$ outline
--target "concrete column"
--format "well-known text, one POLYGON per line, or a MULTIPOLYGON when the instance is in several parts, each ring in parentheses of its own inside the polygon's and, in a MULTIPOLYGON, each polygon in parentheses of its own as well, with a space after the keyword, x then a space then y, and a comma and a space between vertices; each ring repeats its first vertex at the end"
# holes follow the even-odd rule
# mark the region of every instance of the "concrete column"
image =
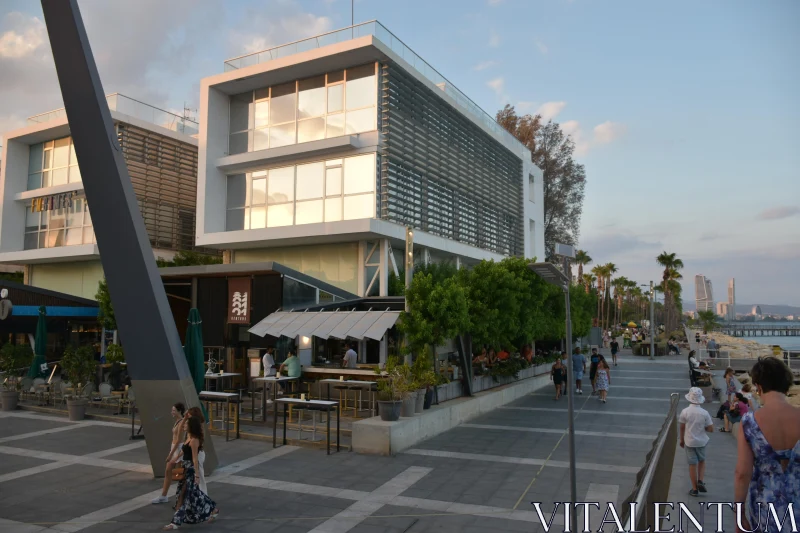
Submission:
POLYGON ((390 247, 388 239, 381 239, 380 243, 379 258, 379 296, 388 296, 389 256, 389 251, 390 247))
POLYGON ((357 290, 357 296, 363 297, 365 295, 366 283, 366 257, 368 252, 367 247, 367 241, 359 241, 358 246, 358 251, 357 290))
POLYGON ((33 280, 32 277, 32 265, 26 264, 27 265, 23 265, 23 283, 26 285, 31 285, 33 280))
POLYGON ((388 351, 388 331, 382 338, 380 342, 379 364, 382 368, 385 364, 387 359, 388 351))
POLYGON ((197 308, 198 286, 198 279, 194 276, 191 280, 191 308, 197 308))
POLYGON ((223 256, 222 254, 223 264, 232 264, 233 262, 233 250, 223 250, 223 256))

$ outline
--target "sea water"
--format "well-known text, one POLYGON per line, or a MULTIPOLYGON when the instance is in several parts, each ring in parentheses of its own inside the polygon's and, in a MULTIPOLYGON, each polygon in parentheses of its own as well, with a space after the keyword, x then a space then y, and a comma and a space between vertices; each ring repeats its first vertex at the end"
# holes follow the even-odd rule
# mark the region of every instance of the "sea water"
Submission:
MULTIPOLYGON (((748 340, 755 341, 761 344, 770 345, 778 345, 784 350, 800 350, 800 336, 747 336, 741 338, 748 340)), ((773 324, 777 328, 788 327, 794 324, 786 322, 778 322, 774 323, 766 322, 757 322, 756 325, 773 326, 773 324)))

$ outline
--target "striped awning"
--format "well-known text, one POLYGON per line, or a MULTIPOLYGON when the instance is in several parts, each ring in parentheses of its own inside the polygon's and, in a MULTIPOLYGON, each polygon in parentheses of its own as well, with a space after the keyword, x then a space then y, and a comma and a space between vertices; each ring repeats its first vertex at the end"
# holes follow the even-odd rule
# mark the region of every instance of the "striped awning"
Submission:
POLYGON ((249 329, 250 333, 262 337, 268 335, 276 337, 284 336, 292 338, 298 336, 345 339, 347 338, 380 340, 388 329, 394 326, 400 315, 400 311, 316 311, 312 312, 274 312, 249 329))

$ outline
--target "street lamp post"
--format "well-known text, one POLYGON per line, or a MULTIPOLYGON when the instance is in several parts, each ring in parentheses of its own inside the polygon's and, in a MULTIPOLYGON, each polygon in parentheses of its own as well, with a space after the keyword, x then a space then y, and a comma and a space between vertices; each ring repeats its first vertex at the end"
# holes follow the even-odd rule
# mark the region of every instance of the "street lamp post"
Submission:
POLYGON ((650 284, 651 301, 650 304, 650 317, 651 315, 650 324, 650 336, 651 340, 650 353, 650 359, 653 360, 654 358, 655 344, 655 321, 654 308, 655 298, 654 283, 651 279, 650 284))
MULTIPOLYGON (((568 357, 571 358, 572 346, 572 330, 569 288, 570 282, 568 271, 569 250, 563 250, 567 252, 562 255, 564 262, 564 271, 560 271, 554 264, 545 262, 528 264, 528 267, 547 282, 561 288, 565 294, 566 312, 566 344, 568 357)), ((573 505, 577 502, 576 465, 575 449, 573 371, 571 359, 568 359, 567 370, 568 424, 569 461, 570 479, 570 497, 573 505)), ((570 513, 571 526, 569 531, 578 531, 577 524, 577 513, 574 507, 570 513)))

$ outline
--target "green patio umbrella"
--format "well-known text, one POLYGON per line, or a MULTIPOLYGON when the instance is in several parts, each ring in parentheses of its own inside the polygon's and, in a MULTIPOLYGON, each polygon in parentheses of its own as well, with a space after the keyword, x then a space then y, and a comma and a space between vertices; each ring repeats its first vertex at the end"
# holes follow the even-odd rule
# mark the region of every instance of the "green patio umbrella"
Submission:
POLYGON ((46 310, 45 306, 40 306, 35 338, 35 344, 34 357, 27 376, 33 379, 40 377, 46 377, 46 373, 42 371, 42 365, 46 364, 47 331, 46 322, 46 310))
MULTIPOLYGON (((192 308, 189 313, 184 346, 184 351, 197 393, 202 392, 205 381, 205 367, 203 353, 202 322, 198 309, 192 308)), ((205 417, 208 418, 204 407, 201 402, 201 408, 205 417)))

